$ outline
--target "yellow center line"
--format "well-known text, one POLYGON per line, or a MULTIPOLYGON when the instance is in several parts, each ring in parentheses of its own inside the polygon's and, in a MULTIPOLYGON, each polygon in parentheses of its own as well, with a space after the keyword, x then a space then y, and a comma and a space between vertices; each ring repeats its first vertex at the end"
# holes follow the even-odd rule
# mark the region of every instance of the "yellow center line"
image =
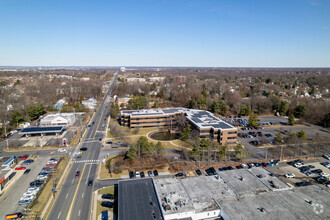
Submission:
POLYGON ((78 185, 75 192, 72 202, 70 206, 70 207, 66 220, 70 220, 71 211, 73 206, 73 204, 75 200, 76 195, 79 188, 80 183, 82 179, 86 165, 85 163, 82 171, 82 172, 80 176, 80 181, 79 179, 78 185))

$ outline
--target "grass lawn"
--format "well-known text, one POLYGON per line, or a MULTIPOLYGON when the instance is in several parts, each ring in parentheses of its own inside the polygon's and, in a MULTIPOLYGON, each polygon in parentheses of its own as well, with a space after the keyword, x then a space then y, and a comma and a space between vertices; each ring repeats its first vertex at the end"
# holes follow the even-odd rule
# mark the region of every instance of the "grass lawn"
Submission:
MULTIPOLYGON (((51 178, 46 185, 38 199, 32 207, 32 211, 37 213, 41 213, 44 210, 47 203, 52 194, 53 182, 53 178, 51 178)), ((56 177, 56 179, 58 182, 63 173, 68 163, 68 158, 66 157, 64 157, 60 163, 58 167, 57 171, 54 177, 56 177)), ((48 213, 50 211, 50 209, 48 209, 48 213)), ((47 216, 47 212, 45 216, 47 216)), ((49 208, 51 207, 50 205, 49 208)))
MULTIPOLYGON (((99 195, 106 194, 110 193, 110 194, 114 195, 115 193, 115 186, 110 186, 112 187, 107 187, 99 190, 98 193, 99 195)), ((103 211, 109 211, 113 212, 113 208, 109 209, 110 208, 102 207, 101 205, 102 201, 98 201, 97 204, 97 209, 96 216, 98 217, 102 212, 103 211)), ((107 199, 106 201, 108 201, 107 199)))
MULTIPOLYGON (((111 172, 111 176, 108 170, 105 165, 105 164, 100 163, 99 166, 101 166, 100 175, 100 179, 118 178, 122 177, 120 176, 122 175, 128 175, 128 171, 123 171, 123 172, 118 174, 112 173, 111 172)), ((117 156, 112 156, 106 159, 106 164, 108 160, 117 156)), ((98 168, 97 171, 99 168, 98 166, 98 168)))

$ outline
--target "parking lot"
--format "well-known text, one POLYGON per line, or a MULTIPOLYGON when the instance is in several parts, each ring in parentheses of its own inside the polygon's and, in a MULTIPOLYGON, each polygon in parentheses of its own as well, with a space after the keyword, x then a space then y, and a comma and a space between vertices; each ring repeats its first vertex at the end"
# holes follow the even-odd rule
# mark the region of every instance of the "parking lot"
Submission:
POLYGON ((37 158, 31 158, 35 161, 29 165, 25 165, 26 167, 27 168, 32 170, 27 174, 22 174, 26 170, 15 170, 16 173, 21 175, 22 176, 18 179, 16 181, 6 193, 0 197, 0 217, 1 219, 5 219, 5 215, 8 214, 18 212, 22 212, 26 206, 27 205, 18 205, 18 203, 20 199, 27 190, 29 187, 29 183, 33 181, 38 175, 38 174, 41 170, 41 169, 47 162, 49 158, 50 157, 41 157, 37 158))
MULTIPOLYGON (((266 169, 274 174, 283 181, 287 183, 292 186, 299 182, 310 182, 317 185, 321 186, 321 187, 329 189, 326 185, 327 184, 321 184, 316 181, 315 178, 321 176, 317 174, 313 174, 313 176, 307 176, 306 173, 301 172, 301 170, 297 167, 292 166, 294 165, 287 164, 291 162, 289 161, 281 163, 280 162, 279 166, 267 167, 266 169), (294 174, 294 178, 287 178, 286 179, 285 174, 289 174, 290 173, 294 174)), ((302 160, 302 166, 310 166, 310 171, 320 169, 322 170, 322 173, 330 174, 330 169, 320 164, 323 162, 330 161, 326 159, 321 157, 318 157, 318 158, 310 160, 302 160)), ((330 180, 329 176, 327 180, 330 180)))
POLYGON ((295 134, 302 130, 305 132, 306 136, 309 141, 317 139, 324 145, 317 149, 312 149, 314 146, 302 146, 298 148, 299 153, 297 155, 293 146, 284 148, 283 154, 287 157, 304 156, 308 156, 315 153, 315 155, 321 155, 328 152, 327 151, 329 139, 329 131, 319 126, 307 124, 301 124, 294 126, 284 125, 287 123, 288 119, 284 117, 270 116, 259 116, 259 126, 255 128, 248 127, 248 117, 234 118, 224 119, 234 125, 239 126, 238 131, 238 141, 243 144, 247 153, 251 153, 254 155, 248 159, 256 158, 260 159, 265 158, 271 158, 278 159, 280 156, 279 148, 276 150, 275 137, 279 132, 284 140, 287 138, 289 133, 293 133, 295 134), (268 150, 262 149, 264 147, 269 147, 274 148, 268 150))

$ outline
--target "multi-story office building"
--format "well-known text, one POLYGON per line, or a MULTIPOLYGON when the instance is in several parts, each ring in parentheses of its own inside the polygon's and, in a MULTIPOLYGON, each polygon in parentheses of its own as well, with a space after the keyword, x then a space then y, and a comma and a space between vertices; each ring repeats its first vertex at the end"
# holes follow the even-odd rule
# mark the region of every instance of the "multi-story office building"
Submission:
POLYGON ((178 115, 184 116, 192 126, 195 129, 199 130, 200 137, 205 138, 217 139, 222 146, 227 142, 230 145, 236 144, 237 138, 237 128, 227 123, 216 117, 208 111, 192 109, 180 108, 168 108, 166 109, 159 109, 137 110, 129 110, 120 112, 119 117, 120 124, 132 128, 159 127, 163 127, 171 129, 174 129, 177 123, 178 115))

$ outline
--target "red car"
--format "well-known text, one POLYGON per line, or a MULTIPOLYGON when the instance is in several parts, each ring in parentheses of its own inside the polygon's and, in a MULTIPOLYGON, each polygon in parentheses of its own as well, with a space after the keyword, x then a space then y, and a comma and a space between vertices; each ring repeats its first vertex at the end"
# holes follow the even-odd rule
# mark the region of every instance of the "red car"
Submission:
POLYGON ((25 170, 27 168, 25 167, 16 167, 15 170, 25 170))
POLYGON ((21 159, 22 160, 26 160, 27 159, 29 155, 23 155, 21 159))
POLYGON ((75 175, 75 178, 78 177, 78 179, 80 175, 80 171, 77 171, 75 175))

